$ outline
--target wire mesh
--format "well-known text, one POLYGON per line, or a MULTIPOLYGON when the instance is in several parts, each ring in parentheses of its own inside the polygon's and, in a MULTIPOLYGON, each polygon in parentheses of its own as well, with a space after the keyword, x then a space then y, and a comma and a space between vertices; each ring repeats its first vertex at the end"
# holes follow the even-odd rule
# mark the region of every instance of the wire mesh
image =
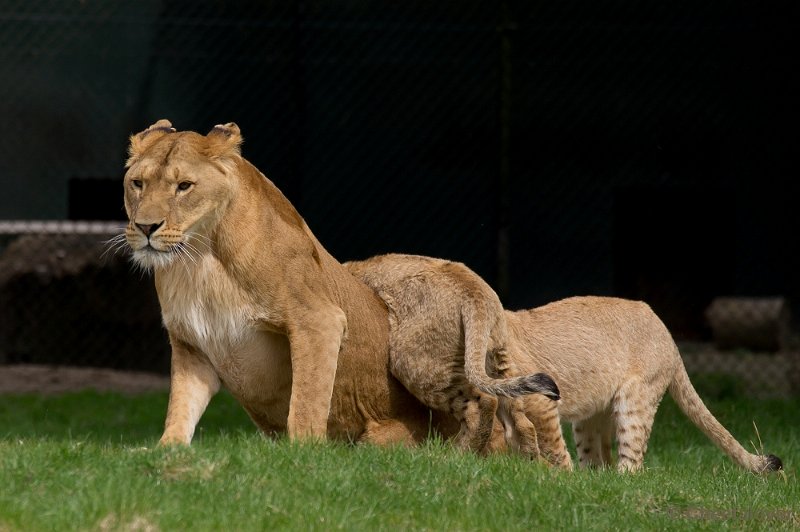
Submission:
MULTIPOLYGON (((209 130, 214 124, 236 121, 245 136, 244 154, 282 189, 330 252, 342 261, 392 251, 426 254, 463 261, 493 285, 509 308, 528 308, 574 294, 618 295, 648 301, 679 341, 712 346, 718 339, 706 312, 720 296, 783 298, 788 332, 774 333, 768 352, 787 357, 775 375, 797 374, 791 306, 800 293, 794 198, 798 197, 791 132, 797 119, 792 51, 797 19, 778 5, 680 1, 652 8, 621 2, 426 1, 258 2, 179 1, 97 2, 7 0, 0 5, 0 113, 8 131, 0 143, 0 219, 24 221, 0 234, 1 313, 0 362, 64 363, 167 370, 168 351, 150 279, 138 277, 118 253, 104 256, 100 229, 45 229, 33 221, 123 220, 121 180, 128 136, 166 117, 179 129, 209 130)), ((765 351, 748 337, 722 348, 765 351)), ((713 368, 724 373, 738 359, 722 357, 713 368)))

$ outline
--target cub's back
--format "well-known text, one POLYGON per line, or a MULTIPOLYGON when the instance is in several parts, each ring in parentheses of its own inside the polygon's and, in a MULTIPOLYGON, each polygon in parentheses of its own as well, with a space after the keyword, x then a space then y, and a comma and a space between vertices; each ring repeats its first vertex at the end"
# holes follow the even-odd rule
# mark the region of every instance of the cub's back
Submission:
POLYGON ((671 336, 664 325, 646 303, 610 297, 583 296, 568 298, 528 310, 506 312, 506 319, 508 323, 510 352, 523 372, 534 370, 550 374, 559 385, 562 395, 559 411, 564 419, 583 418, 607 407, 620 384, 632 375, 637 375, 646 381, 655 375, 672 374, 681 362, 671 336))
POLYGON ((394 338, 406 339, 421 348, 417 340, 435 341, 463 355, 463 310, 466 305, 479 306, 490 316, 493 326, 505 319, 503 308, 496 294, 477 274, 461 263, 423 256, 403 254, 386 254, 359 261, 348 262, 344 264, 347 269, 371 288, 385 301, 390 310, 393 327, 391 333, 394 338))

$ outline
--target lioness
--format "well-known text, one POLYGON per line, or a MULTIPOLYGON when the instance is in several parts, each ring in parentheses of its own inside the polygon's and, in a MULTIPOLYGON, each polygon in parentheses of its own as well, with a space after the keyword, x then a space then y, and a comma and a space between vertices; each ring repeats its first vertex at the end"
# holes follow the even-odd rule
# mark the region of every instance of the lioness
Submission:
MULTIPOLYGON (((562 460, 565 449, 559 417, 571 422, 581 466, 601 466, 611 463, 611 440, 614 433, 617 441, 617 468, 621 471, 635 471, 641 469, 657 406, 667 390, 689 419, 740 466, 756 473, 782 469, 782 461, 774 455, 758 455, 747 452, 710 413, 691 384, 676 345, 664 324, 645 303, 609 297, 571 297, 530 310, 505 313, 509 333, 508 352, 520 372, 545 372, 555 379, 561 391, 561 401, 557 404, 534 395, 523 397, 529 417, 536 427, 541 452, 555 463, 566 466, 562 460)), ((398 264, 413 265, 417 259, 396 255, 392 260, 375 263, 355 271, 357 275, 371 282, 385 275, 391 278, 391 270, 398 264)), ((458 336, 462 333, 447 317, 440 315, 440 305, 420 309, 438 329, 437 336, 458 336)), ((464 291, 451 290, 446 294, 435 294, 438 300, 450 299, 452 305, 459 305, 464 291)))
MULTIPOLYGON (((171 388, 162 444, 190 444, 196 424, 213 396, 223 383, 267 435, 286 430, 290 438, 327 437, 379 443, 419 441, 430 433, 430 412, 390 375, 388 357, 388 317, 385 305, 368 287, 354 278, 323 248, 291 204, 272 183, 240 154, 241 134, 235 123, 215 126, 206 136, 191 131, 177 132, 166 119, 131 137, 124 184, 124 202, 129 221, 124 235, 137 265, 153 271, 164 324, 171 343, 171 388)), ((434 429, 454 432, 452 419, 434 420, 434 429)))
POLYGON ((522 453, 539 458, 535 429, 525 414, 523 404, 516 398, 524 394, 541 393, 553 400, 558 400, 558 388, 549 376, 541 373, 517 377, 506 351, 507 331, 501 302, 489 285, 462 263, 419 256, 389 254, 362 261, 345 262, 344 266, 377 292, 389 309, 390 329, 389 346, 391 371, 416 397, 429 407, 451 413, 462 424, 455 445, 484 453, 492 435, 499 395, 500 407, 498 413, 515 437, 516 446, 522 453), (502 379, 487 376, 487 366, 502 379))

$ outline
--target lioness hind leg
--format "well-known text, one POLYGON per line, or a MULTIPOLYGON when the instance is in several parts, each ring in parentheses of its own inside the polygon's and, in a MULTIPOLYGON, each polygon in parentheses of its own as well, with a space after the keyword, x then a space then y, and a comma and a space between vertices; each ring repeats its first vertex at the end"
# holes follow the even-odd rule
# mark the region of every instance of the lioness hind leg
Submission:
POLYGON ((427 434, 427 427, 411 420, 393 419, 377 421, 373 420, 368 421, 364 432, 359 438, 359 442, 367 443, 384 446, 391 445, 402 445, 411 446, 417 444, 423 440, 427 434))

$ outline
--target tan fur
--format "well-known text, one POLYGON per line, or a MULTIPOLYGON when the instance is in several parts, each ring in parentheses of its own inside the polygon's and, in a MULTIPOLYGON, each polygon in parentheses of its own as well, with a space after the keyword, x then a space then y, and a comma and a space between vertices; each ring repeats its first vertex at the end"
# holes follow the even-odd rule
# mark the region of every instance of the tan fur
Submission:
POLYGON ((538 447, 534 427, 524 414, 523 405, 519 400, 507 399, 530 393, 543 393, 553 399, 558 399, 558 391, 550 376, 539 374, 507 379, 516 374, 506 351, 507 331, 501 303, 495 292, 477 275, 461 263, 419 256, 390 254, 371 258, 365 261, 343 263, 345 267, 379 294, 388 306, 390 323, 390 361, 392 373, 419 399, 429 407, 451 413, 462 425, 455 442, 462 448, 484 453, 491 436, 498 402, 497 395, 501 395, 499 414, 513 430, 518 447, 525 453, 538 457, 538 447), (502 378, 492 378, 487 373, 487 364, 492 373, 502 378))
MULTIPOLYGON (((521 357, 515 360, 522 371, 534 369, 551 374, 561 387, 562 397, 558 410, 561 418, 572 423, 579 460, 582 466, 601 466, 610 464, 612 438, 617 440, 617 469, 624 471, 633 471, 641 469, 657 407, 667 390, 688 418, 703 431, 708 438, 740 466, 755 473, 782 468, 780 459, 772 455, 758 455, 747 452, 717 420, 706 407, 690 382, 677 347, 665 325, 646 303, 616 298, 590 296, 569 298, 530 310, 506 313, 513 353, 521 357)), ((531 412, 543 404, 525 398, 531 412)), ((561 429, 554 421, 548 429, 551 434, 561 429)))
MULTIPOLYGON (((388 356, 388 318, 385 306, 368 287, 354 279, 318 242, 296 210, 272 183, 240 155, 241 133, 234 123, 217 126, 205 136, 192 132, 176 132, 165 119, 131 138, 124 186, 125 206, 130 220, 125 233, 136 264, 153 272, 164 321, 172 346, 170 399, 161 444, 190 443, 197 423, 212 396, 225 385, 267 435, 286 430, 291 438, 328 437, 379 443, 418 442, 430 432, 430 412, 390 375, 388 356)), ((446 434, 453 422, 439 415, 433 426, 446 434)))
MULTIPOLYGON (((551 463, 571 468, 571 461, 562 437, 560 418, 572 422, 580 463, 584 466, 603 466, 611 463, 612 438, 616 437, 618 446, 617 468, 622 471, 635 471, 642 467, 655 412, 667 389, 684 412, 711 440, 741 466, 755 473, 782 468, 780 459, 771 455, 765 456, 748 453, 710 413, 690 383, 676 345, 665 326, 645 303, 609 297, 573 297, 530 310, 515 312, 505 311, 508 333, 507 354, 514 372, 523 373, 543 372, 552 376, 560 388, 561 400, 558 404, 537 395, 522 397, 528 418, 533 422, 541 452, 551 463)), ((455 307, 466 294, 475 295, 467 284, 456 288, 450 283, 429 282, 427 288, 450 293, 427 294, 417 312, 427 317, 431 338, 459 338, 463 333, 441 305, 428 305, 427 301, 448 301, 455 307)), ((390 261, 366 262, 356 274, 373 287, 384 276, 390 280, 395 276, 391 270, 411 260, 395 254, 390 261)))

